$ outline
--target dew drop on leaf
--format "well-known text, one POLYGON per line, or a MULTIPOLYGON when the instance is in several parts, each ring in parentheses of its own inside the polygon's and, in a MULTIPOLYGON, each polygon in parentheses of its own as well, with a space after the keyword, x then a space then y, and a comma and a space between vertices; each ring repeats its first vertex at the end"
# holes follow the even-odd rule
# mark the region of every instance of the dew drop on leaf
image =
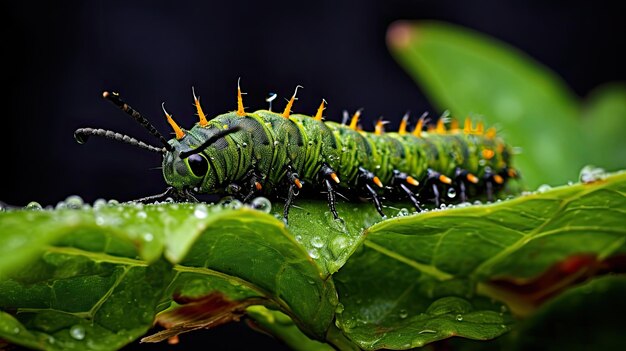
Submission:
POLYGON ((205 204, 200 204, 196 206, 194 212, 194 216, 199 219, 203 219, 207 217, 208 215, 208 210, 205 204))
POLYGON ((438 333, 434 330, 428 329, 424 329, 419 332, 419 334, 431 334, 438 333))
POLYGON ((329 246, 329 247, 331 251, 335 257, 339 257, 340 255, 347 246, 348 248, 348 239, 344 236, 339 235, 334 238, 331 242, 329 246))
POLYGON ((547 184, 543 184, 542 186, 541 184, 537 190, 538 193, 544 193, 550 190, 551 190, 551 186, 547 184))
POLYGON ((589 165, 582 168, 580 172, 579 177, 580 182, 587 184, 600 180, 604 177, 606 173, 604 169, 589 165))
POLYGON ((402 319, 407 318, 408 314, 407 310, 403 309, 402 308, 399 312, 399 317, 402 319))
POLYGON ((461 321, 463 320, 463 316, 461 314, 457 314, 455 318, 457 321, 461 321))
POLYGON ((319 258, 319 254, 317 250, 315 249, 308 251, 309 256, 314 259, 315 259, 319 258))
POLYGON ((147 215, 145 211, 140 211, 136 213, 136 216, 140 219, 146 219, 147 217, 147 215))
POLYGON ((71 327, 69 332, 71 337, 77 340, 83 340, 85 337, 85 329, 83 326, 79 325, 75 325, 71 327))
POLYGON ((251 207, 257 210, 261 211, 265 213, 269 213, 271 211, 272 207, 270 200, 264 197, 257 197, 251 201, 251 207))
POLYGON ((322 248, 324 245, 324 243, 321 237, 317 236, 316 236, 311 239, 311 245, 316 248, 322 248))
POLYGON ((79 209, 83 206, 84 202, 83 202, 82 198, 76 195, 72 195, 72 196, 67 197, 65 201, 65 208, 74 209, 79 209))
POLYGON ((452 199, 455 198, 457 193, 456 194, 456 189, 454 187, 450 187, 447 192, 447 196, 452 199))
POLYGON ((96 200, 95 200, 93 204, 93 206, 94 210, 98 210, 105 206, 106 206, 107 203, 105 199, 100 198, 96 200))
POLYGON ((400 217, 408 216, 410 214, 409 210, 405 208, 401 208, 398 213, 397 216, 400 217))
POLYGON ((40 206, 42 205, 35 201, 31 201, 33 202, 29 202, 25 207, 26 210, 31 210, 36 211, 44 209, 40 206))

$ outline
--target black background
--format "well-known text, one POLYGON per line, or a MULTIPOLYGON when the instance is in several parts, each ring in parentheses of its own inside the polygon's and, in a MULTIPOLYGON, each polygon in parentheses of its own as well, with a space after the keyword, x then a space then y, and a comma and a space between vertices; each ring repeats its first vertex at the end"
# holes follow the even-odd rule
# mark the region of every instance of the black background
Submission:
MULTIPOLYGON (((170 133, 159 106, 163 100, 180 125, 190 127, 195 120, 190 87, 194 85, 208 116, 236 109, 236 79, 241 76, 247 109, 267 108, 264 99, 269 91, 278 93, 280 109, 297 84, 304 86, 293 111, 312 115, 323 97, 329 102, 326 117, 339 121, 342 109, 354 110, 363 106, 366 122, 385 116, 395 126, 406 109, 418 112, 431 109, 421 91, 393 60, 385 45, 386 27, 397 19, 434 19, 447 21, 480 31, 515 46, 558 73, 581 98, 602 83, 626 79, 624 45, 626 27, 619 1, 482 0, 478 1, 418 0, 366 1, 311 1, 306 4, 283 0, 246 2, 66 1, 50 3, 11 2, 3 12, 8 15, 8 27, 3 31, 4 89, 9 91, 2 95, 2 180, 0 200, 17 206, 36 200, 46 207, 76 193, 91 203, 98 197, 128 200, 160 192, 165 188, 159 169, 161 156, 95 137, 87 145, 76 145, 71 134, 78 126, 108 128, 156 144, 155 140, 132 120, 100 97, 104 89, 119 91, 127 101, 150 119, 162 133, 170 133)), ((282 346, 265 335, 248 332, 245 327, 229 326, 195 336, 181 338, 183 349, 202 339, 202 348, 220 349, 270 346, 274 348, 282 346)))

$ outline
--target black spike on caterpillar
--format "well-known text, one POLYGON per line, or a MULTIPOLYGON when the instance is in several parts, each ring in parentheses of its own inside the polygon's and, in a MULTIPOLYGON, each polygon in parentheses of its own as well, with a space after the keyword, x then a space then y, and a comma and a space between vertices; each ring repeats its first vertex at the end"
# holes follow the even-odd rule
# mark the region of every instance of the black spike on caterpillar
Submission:
POLYGON ((144 202, 154 201, 170 196, 177 200, 196 201, 194 194, 227 194, 235 196, 246 202, 258 194, 281 194, 287 196, 283 216, 287 220, 289 210, 301 188, 308 187, 326 193, 329 208, 335 218, 339 217, 335 207, 337 192, 340 190, 371 199, 378 212, 383 216, 382 196, 393 199, 407 198, 420 211, 423 199, 432 199, 438 207, 443 190, 454 191, 462 203, 470 194, 483 193, 491 200, 508 178, 517 176, 510 164, 511 150, 492 128, 485 131, 481 122, 474 127, 468 118, 462 128, 454 119, 447 128, 443 117, 438 123, 424 131, 425 114, 421 117, 412 133, 407 131, 408 114, 403 118, 398 132, 384 132, 384 122, 379 120, 373 133, 362 131, 359 125, 360 110, 356 112, 349 123, 323 121, 324 100, 314 117, 291 113, 298 87, 281 114, 267 110, 245 112, 241 90, 238 83, 237 110, 208 119, 202 110, 194 90, 193 96, 199 120, 190 130, 182 130, 163 106, 165 116, 175 132, 175 139, 167 140, 142 116, 122 100, 118 94, 105 92, 103 96, 130 115, 161 141, 163 147, 152 146, 125 135, 102 129, 81 128, 75 131, 75 139, 82 144, 92 135, 103 136, 163 154, 163 175, 169 187, 164 193, 137 200, 144 202))

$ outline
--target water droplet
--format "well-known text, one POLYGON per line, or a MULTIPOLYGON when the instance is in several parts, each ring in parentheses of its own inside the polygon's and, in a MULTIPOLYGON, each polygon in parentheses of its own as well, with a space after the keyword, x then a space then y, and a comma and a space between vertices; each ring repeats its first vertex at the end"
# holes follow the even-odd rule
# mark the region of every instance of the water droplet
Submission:
POLYGON ((403 319, 407 318, 408 314, 408 311, 404 309, 401 309, 399 312, 399 316, 402 320, 403 319))
POLYGON ((447 196, 452 199, 456 197, 457 193, 456 194, 456 189, 454 187, 450 187, 447 192, 447 196))
POLYGON ((487 163, 488 162, 484 159, 480 159, 478 162, 479 165, 481 166, 485 166, 487 163))
POLYGON ((409 210, 405 208, 401 208, 398 213, 397 216, 400 217, 408 216, 410 214, 409 210))
POLYGON ((37 202, 35 201, 31 201, 33 202, 29 202, 25 207, 26 210, 29 210, 38 211, 43 209, 41 205, 37 202))
POLYGON ((344 310, 345 308, 343 304, 342 303, 338 303, 336 307, 335 311, 337 314, 341 314, 344 310))
POLYGON ((107 203, 105 199, 100 198, 96 200, 95 200, 93 204, 93 206, 94 210, 98 210, 105 206, 106 206, 107 203))
POLYGON ((583 167, 581 171, 580 170, 579 180, 583 183, 589 183, 594 182, 603 179, 606 173, 604 169, 589 165, 584 167, 583 167))
POLYGON ((20 332, 20 328, 18 327, 16 327, 12 330, 13 334, 19 334, 20 332))
POLYGON ((240 201, 231 196, 227 196, 227 197, 222 198, 218 204, 225 208, 234 209, 238 209, 242 207, 243 205, 240 201))
POLYGON ((321 237, 317 236, 316 236, 311 239, 311 245, 316 248, 321 248, 324 246, 324 242, 321 237))
POLYGON ((81 197, 80 197, 76 195, 72 195, 72 196, 67 197, 65 201, 65 208, 74 209, 80 209, 84 203, 81 197))
POLYGON ((311 258, 315 259, 319 258, 319 252, 315 249, 311 249, 313 250, 309 250, 308 253, 311 258))
POLYGON ((103 216, 99 215, 97 215, 95 219, 96 225, 101 226, 103 226, 105 223, 105 218, 103 216))
POLYGON ((199 219, 203 219, 207 217, 208 215, 208 209, 205 204, 200 204, 196 206, 194 212, 194 216, 199 219))
POLYGON ((447 205, 442 203, 441 205, 440 203, 440 209, 446 209, 447 205))
POLYGON ((344 250, 344 249, 348 247, 348 240, 345 236, 339 235, 334 238, 331 242, 329 246, 330 249, 332 253, 335 257, 339 257, 344 250))
POLYGON ((147 213, 144 211, 140 211, 136 213, 136 216, 140 219, 146 219, 147 217, 147 213))
POLYGON ((473 205, 482 205, 482 202, 479 200, 477 200, 473 202, 473 205))
POLYGON ((551 190, 551 186, 547 184, 543 184, 542 186, 541 184, 537 190, 538 193, 545 193, 547 191, 551 190))
POLYGON ((75 325, 71 327, 69 332, 71 337, 77 340, 83 340, 85 337, 85 329, 83 326, 79 325, 75 325))
POLYGON ((272 207, 271 201, 264 197, 258 197, 254 199, 251 202, 250 206, 255 209, 261 211, 265 213, 269 213, 271 211, 272 207))
POLYGON ((281 143, 277 140, 275 140, 274 143, 275 146, 279 145, 281 143))
POLYGON ((111 199, 107 201, 108 205, 119 205, 119 202, 118 201, 114 199, 111 199))
POLYGON ((457 314, 455 318, 457 321, 461 321, 463 320, 463 316, 461 314, 457 314))
MULTIPOLYGON (((299 235, 299 234, 295 236, 296 241, 301 242, 303 238, 302 239, 302 235, 299 235)), ((283 217, 281 216, 280 216, 281 218, 283 217)))
POLYGON ((242 144, 243 147, 247 147, 249 145, 245 142, 243 143, 242 144))
POLYGON ((437 333, 437 331, 428 329, 424 329, 426 330, 422 330, 418 333, 421 334, 430 334, 437 333))
POLYGON ((153 234, 148 232, 149 233, 145 233, 143 236, 144 241, 149 242, 151 242, 154 238, 153 234))

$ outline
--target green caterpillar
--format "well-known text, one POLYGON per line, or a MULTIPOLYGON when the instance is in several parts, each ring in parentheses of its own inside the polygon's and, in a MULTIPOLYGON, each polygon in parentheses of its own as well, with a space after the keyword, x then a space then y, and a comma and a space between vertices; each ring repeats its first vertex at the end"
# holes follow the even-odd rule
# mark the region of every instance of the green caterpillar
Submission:
POLYGON ((281 115, 268 109, 249 113, 244 110, 241 91, 238 84, 238 110, 207 119, 194 92, 194 100, 199 120, 190 130, 183 130, 163 108, 168 121, 175 131, 176 137, 168 141, 142 116, 122 100, 118 94, 105 92, 103 96, 125 111, 161 141, 164 147, 159 148, 118 133, 102 129, 82 128, 75 131, 75 139, 82 144, 92 135, 102 136, 163 154, 163 175, 169 187, 163 194, 143 198, 137 201, 154 201, 171 196, 177 200, 196 201, 194 194, 229 194, 247 201, 257 194, 286 193, 284 216, 286 221, 290 207, 302 188, 326 192, 330 211, 338 219, 335 203, 338 189, 358 196, 371 198, 378 212, 384 216, 381 198, 408 198, 419 211, 422 200, 432 198, 438 207, 443 189, 459 194, 460 201, 466 201, 469 193, 485 193, 490 200, 507 179, 517 174, 510 164, 511 150, 492 128, 486 131, 480 123, 474 128, 468 119, 461 129, 454 120, 447 130, 443 119, 427 131, 423 131, 424 115, 410 134, 406 129, 408 116, 404 116, 398 132, 384 132, 382 120, 378 122, 374 134, 360 130, 358 123, 360 111, 355 114, 349 124, 323 121, 324 100, 314 116, 291 114, 298 87, 281 115))

